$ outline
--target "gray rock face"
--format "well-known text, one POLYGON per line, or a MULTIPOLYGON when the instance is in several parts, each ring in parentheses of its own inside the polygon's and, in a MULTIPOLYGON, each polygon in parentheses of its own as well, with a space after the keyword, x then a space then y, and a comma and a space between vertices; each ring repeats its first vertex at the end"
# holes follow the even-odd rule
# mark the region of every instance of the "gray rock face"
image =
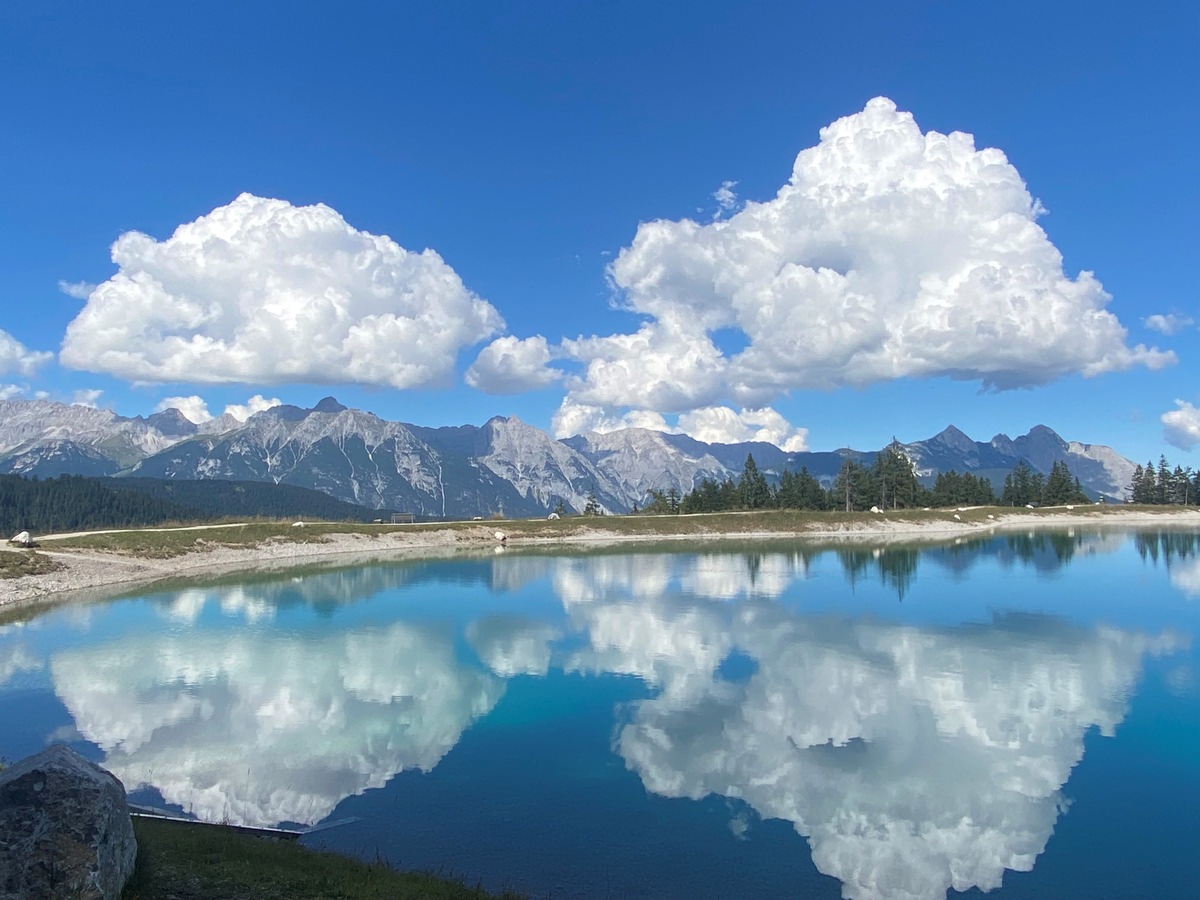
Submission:
POLYGON ((0 900, 27 900, 31 898, 70 898, 74 900, 116 900, 134 869, 137 849, 123 785, 114 776, 62 744, 52 746, 0 772, 0 900))

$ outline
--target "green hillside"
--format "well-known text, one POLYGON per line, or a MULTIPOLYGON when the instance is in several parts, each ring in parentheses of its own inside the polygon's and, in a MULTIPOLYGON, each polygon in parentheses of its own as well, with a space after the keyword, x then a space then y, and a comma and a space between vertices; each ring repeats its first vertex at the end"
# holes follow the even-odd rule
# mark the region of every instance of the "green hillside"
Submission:
POLYGON ((206 522, 229 518, 285 518, 367 522, 390 517, 390 511, 375 510, 339 501, 317 491, 290 486, 251 482, 205 481, 170 481, 142 478, 92 478, 68 475, 42 480, 0 474, 0 535, 6 538, 24 529, 37 533, 206 522))

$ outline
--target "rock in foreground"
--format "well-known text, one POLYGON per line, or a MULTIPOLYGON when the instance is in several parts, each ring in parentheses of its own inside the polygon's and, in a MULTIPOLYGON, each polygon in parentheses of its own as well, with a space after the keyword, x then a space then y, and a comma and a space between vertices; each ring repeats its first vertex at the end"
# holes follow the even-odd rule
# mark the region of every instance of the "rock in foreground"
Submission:
POLYGON ((123 786, 117 778, 61 743, 48 748, 0 772, 0 900, 24 900, 28 898, 70 898, 74 900, 116 900, 134 869, 137 849, 123 786))

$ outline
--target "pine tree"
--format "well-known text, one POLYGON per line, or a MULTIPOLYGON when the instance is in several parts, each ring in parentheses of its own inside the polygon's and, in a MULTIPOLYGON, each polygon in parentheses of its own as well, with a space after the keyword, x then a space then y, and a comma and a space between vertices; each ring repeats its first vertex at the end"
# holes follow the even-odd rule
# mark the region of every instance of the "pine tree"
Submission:
POLYGON ((1073 478, 1065 461, 1055 461, 1052 465, 1050 474, 1046 481, 1042 495, 1041 502, 1046 505, 1062 505, 1073 501, 1075 497, 1073 478))
POLYGON ((864 489, 867 485, 867 472, 864 467, 850 459, 845 459, 829 494, 829 507, 849 512, 867 507, 863 505, 868 498, 864 497, 864 489))
POLYGON ((1160 459, 1158 466, 1155 487, 1155 502, 1159 504, 1166 504, 1170 502, 1170 473, 1167 461, 1164 454, 1160 459))
POLYGON ((1021 460, 1005 478, 1002 502, 1007 505, 1023 506, 1040 503, 1043 484, 1043 478, 1040 473, 1035 473, 1025 460, 1021 460))
POLYGON ((769 507, 772 499, 770 487, 765 478, 759 470, 752 455, 748 453, 744 466, 743 472, 738 484, 738 491, 741 507, 745 509, 759 509, 769 507))
POLYGON ((870 478, 874 496, 878 496, 878 506, 882 509, 915 506, 922 492, 910 459, 903 451, 903 446, 894 437, 892 442, 878 454, 870 471, 870 478))

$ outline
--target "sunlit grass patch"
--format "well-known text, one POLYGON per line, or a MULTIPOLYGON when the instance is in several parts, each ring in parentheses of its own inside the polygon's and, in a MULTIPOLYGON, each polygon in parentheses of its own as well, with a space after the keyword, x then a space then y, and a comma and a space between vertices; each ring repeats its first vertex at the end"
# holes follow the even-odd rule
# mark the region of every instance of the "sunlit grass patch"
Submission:
POLYGON ((0 578, 13 579, 31 575, 45 574, 62 568, 62 564, 47 556, 32 550, 14 550, 0 549, 0 578))
POLYGON ((296 898, 386 900, 480 900, 491 897, 519 900, 519 896, 508 891, 498 896, 426 873, 399 872, 381 863, 366 863, 334 853, 311 850, 288 841, 271 840, 238 833, 228 828, 197 826, 140 818, 133 823, 139 849, 135 872, 122 896, 126 900, 292 900, 296 898))

